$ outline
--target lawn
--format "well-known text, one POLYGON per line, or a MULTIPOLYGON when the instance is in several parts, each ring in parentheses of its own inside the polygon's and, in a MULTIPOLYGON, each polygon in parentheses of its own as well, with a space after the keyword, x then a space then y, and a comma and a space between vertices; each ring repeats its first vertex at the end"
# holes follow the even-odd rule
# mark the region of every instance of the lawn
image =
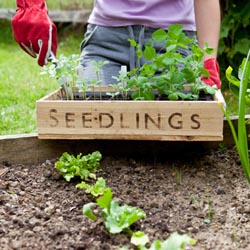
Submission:
MULTIPOLYGON (((17 134, 36 132, 36 120, 35 105, 36 101, 53 90, 55 90, 58 86, 55 80, 43 75, 40 75, 42 68, 38 66, 37 61, 22 51, 13 39, 10 24, 11 22, 0 20, 1 33, 0 40, 0 135, 17 134)), ((64 54, 66 55, 74 53, 75 54, 80 53, 79 47, 83 33, 77 37, 72 34, 65 37, 65 33, 59 33, 59 43, 58 54, 64 54)))

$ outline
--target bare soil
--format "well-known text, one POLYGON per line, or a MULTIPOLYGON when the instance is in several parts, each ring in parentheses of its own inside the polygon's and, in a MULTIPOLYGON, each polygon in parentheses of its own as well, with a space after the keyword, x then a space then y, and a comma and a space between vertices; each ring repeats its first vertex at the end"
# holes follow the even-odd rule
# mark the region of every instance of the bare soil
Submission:
MULTIPOLYGON (((164 159, 156 159, 148 160, 143 157, 134 158, 109 157, 104 155, 97 176, 105 178, 108 186, 112 188, 115 198, 122 204, 128 204, 143 209, 148 216, 144 219, 135 223, 133 230, 142 230, 149 235, 151 241, 157 239, 164 240, 173 232, 177 231, 181 234, 187 234, 197 240, 197 245, 185 248, 198 250, 209 249, 213 250, 250 249, 250 190, 247 184, 236 150, 232 148, 219 148, 219 149, 203 152, 180 152, 176 155, 166 155, 164 159)), ((108 233, 101 219, 95 222, 91 221, 82 215, 82 208, 84 204, 93 201, 91 197, 75 187, 79 180, 74 180, 68 183, 59 175, 54 167, 55 159, 50 159, 39 165, 0 165, 0 250, 19 249, 47 249, 79 249, 101 250, 118 249, 126 244, 131 249, 136 249, 129 243, 130 237, 126 234, 112 235, 108 233)))

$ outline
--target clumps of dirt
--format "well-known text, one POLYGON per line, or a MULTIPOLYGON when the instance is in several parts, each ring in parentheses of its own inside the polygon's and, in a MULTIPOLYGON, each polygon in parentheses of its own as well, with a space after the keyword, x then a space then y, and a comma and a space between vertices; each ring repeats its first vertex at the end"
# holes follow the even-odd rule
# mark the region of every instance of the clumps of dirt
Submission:
MULTIPOLYGON (((108 186, 112 188, 115 198, 121 203, 139 207, 145 211, 147 217, 134 225, 134 230, 142 230, 149 235, 151 241, 157 239, 164 240, 173 232, 177 231, 181 234, 187 234, 198 241, 194 247, 186 248, 195 250, 208 249, 215 250, 248 249, 250 245, 250 192, 235 148, 225 149, 220 149, 202 153, 195 153, 189 152, 175 157, 166 155, 165 159, 149 161, 142 158, 137 159, 109 157, 104 156, 97 176, 105 178, 108 186)), ((94 222, 83 216, 82 211, 83 205, 91 201, 91 197, 75 187, 79 180, 74 180, 68 183, 59 175, 54 167, 55 158, 37 166, 31 165, 0 165, 0 245, 2 250, 18 249, 76 249, 101 250, 118 249, 126 244, 130 249, 134 249, 130 242, 130 236, 125 234, 112 235, 108 233, 101 219, 94 222)))

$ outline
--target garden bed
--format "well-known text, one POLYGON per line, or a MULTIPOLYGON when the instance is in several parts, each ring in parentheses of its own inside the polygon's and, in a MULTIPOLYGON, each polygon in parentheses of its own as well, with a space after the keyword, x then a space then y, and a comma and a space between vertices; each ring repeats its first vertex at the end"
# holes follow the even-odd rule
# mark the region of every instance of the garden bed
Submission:
MULTIPOLYGON (((144 231, 150 236, 150 240, 159 239, 164 240, 173 232, 177 231, 181 234, 187 234, 197 240, 197 245, 186 249, 208 249, 215 250, 248 249, 250 242, 249 236, 250 232, 249 205, 250 193, 235 149, 222 147, 212 150, 201 150, 198 146, 194 152, 193 143, 185 146, 179 145, 174 152, 173 148, 160 157, 157 153, 143 156, 133 157, 115 157, 113 153, 104 155, 101 164, 101 168, 97 176, 106 178, 108 186, 112 188, 115 197, 119 202, 142 208, 146 213, 147 217, 134 225, 134 229, 144 231)), ((87 249, 94 250, 117 249, 121 246, 129 244, 130 237, 126 234, 110 235, 105 228, 101 220, 94 222, 82 216, 82 206, 91 201, 91 197, 75 187, 78 180, 68 183, 57 173, 54 167, 55 159, 49 159, 40 164, 10 164, 6 162, 0 165, 0 241, 1 249, 87 249)), ((131 245, 129 249, 133 249, 131 245)))

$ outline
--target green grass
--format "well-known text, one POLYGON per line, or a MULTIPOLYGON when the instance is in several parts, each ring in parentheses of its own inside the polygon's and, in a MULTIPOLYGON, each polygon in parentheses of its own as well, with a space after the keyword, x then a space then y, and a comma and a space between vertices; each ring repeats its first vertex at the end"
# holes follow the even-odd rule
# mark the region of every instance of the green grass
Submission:
MULTIPOLYGON (((17 134, 36 132, 36 114, 35 110, 36 100, 37 100, 54 90, 58 88, 56 81, 44 75, 40 75, 42 68, 37 64, 37 60, 32 58, 20 49, 17 43, 13 40, 10 26, 10 22, 6 21, 0 20, 1 31, 0 42, 0 135, 17 134)), ((58 54, 63 54, 67 55, 80 53, 79 47, 83 33, 78 38, 70 34, 67 38, 64 33, 61 37, 59 33, 59 41, 58 54)))
MULTIPOLYGON (((93 3, 93 0, 72 0, 74 1, 68 0, 46 0, 47 5, 49 9, 72 9, 87 8, 91 8, 93 3)), ((16 7, 16 1, 5 0, 1 0, 0 7, 1 8, 11 8, 15 9, 16 7)))

